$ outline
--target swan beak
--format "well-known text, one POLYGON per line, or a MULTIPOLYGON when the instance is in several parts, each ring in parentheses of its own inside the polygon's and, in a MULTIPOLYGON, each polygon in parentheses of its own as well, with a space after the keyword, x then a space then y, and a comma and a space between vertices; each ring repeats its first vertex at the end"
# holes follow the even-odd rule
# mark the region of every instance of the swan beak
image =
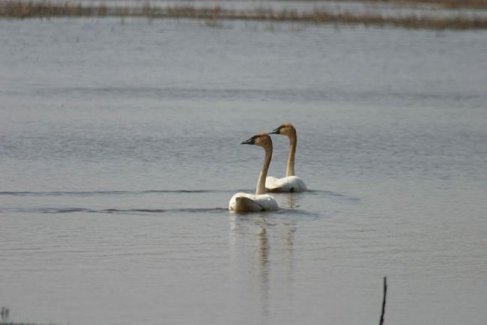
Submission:
POLYGON ((272 131, 268 133, 270 134, 280 134, 280 127, 277 128, 272 131))
POLYGON ((255 137, 252 137, 246 140, 241 142, 240 144, 247 144, 251 145, 255 144, 255 137))

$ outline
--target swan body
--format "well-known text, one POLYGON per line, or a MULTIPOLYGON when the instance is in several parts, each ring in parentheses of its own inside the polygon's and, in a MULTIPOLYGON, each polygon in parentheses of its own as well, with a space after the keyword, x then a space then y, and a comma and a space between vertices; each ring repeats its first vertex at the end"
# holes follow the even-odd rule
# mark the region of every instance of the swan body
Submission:
POLYGON ((296 176, 294 170, 295 160, 295 156, 297 141, 297 133, 295 127, 290 123, 285 123, 280 126, 271 132, 269 134, 275 134, 288 136, 290 142, 290 146, 286 170, 286 176, 282 178, 278 178, 270 176, 266 178, 265 185, 267 191, 272 192, 300 192, 307 191, 307 188, 304 182, 300 177, 296 176))
POLYGON ((264 164, 259 176, 256 189, 256 193, 252 194, 241 192, 234 194, 230 200, 228 207, 230 211, 241 213, 242 212, 250 212, 273 211, 278 210, 279 206, 276 200, 270 195, 265 193, 265 182, 272 155, 272 140, 268 134, 259 134, 241 143, 242 144, 249 144, 263 147, 265 151, 265 155, 264 164))
POLYGON ((270 192, 300 192, 307 191, 307 188, 304 182, 300 177, 296 176, 287 176, 282 178, 278 178, 270 176, 266 178, 266 190, 270 192))
POLYGON ((247 193, 241 192, 237 192, 231 199, 229 203, 229 210, 237 212, 251 212, 274 211, 279 209, 277 202, 271 195, 265 194, 255 195, 247 193))

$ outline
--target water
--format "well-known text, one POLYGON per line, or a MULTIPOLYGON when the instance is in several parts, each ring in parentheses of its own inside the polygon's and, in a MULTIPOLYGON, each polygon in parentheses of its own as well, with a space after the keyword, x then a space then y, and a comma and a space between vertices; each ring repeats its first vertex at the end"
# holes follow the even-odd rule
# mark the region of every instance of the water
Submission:
MULTIPOLYGON (((65 324, 318 324, 378 324, 382 294, 382 276, 389 276, 386 324, 485 324, 487 295, 487 90, 486 32, 441 32, 351 28, 314 27, 290 24, 224 23, 216 29, 194 21, 149 21, 142 19, 57 19, 49 20, 0 20, 0 267, 0 304, 10 308, 13 321, 65 324), (270 131, 286 120, 294 122, 299 133, 296 171, 312 191, 299 194, 275 194, 282 208, 278 212, 238 216, 227 211, 228 200, 237 190, 254 191, 263 156, 262 149, 238 144, 257 132, 270 131)), ((288 146, 286 138, 274 137, 274 155, 270 175, 283 175, 288 146)))

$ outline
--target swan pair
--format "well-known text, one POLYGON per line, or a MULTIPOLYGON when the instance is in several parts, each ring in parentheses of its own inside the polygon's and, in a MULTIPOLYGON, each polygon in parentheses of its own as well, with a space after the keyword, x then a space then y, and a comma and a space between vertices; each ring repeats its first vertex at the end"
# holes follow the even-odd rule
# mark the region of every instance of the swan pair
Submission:
POLYGON ((263 167, 259 175, 255 195, 247 193, 239 192, 232 197, 229 203, 229 210, 236 212, 248 212, 273 211, 279 208, 277 201, 270 195, 265 193, 266 191, 273 192, 301 192, 307 190, 306 186, 302 179, 294 175, 294 166, 297 141, 297 136, 296 131, 293 125, 286 122, 268 134, 265 133, 256 135, 241 143, 260 146, 265 150, 265 155, 263 167), (288 136, 290 142, 290 146, 285 177, 279 179, 274 177, 267 177, 267 173, 272 159, 273 146, 271 138, 269 134, 276 134, 288 136))

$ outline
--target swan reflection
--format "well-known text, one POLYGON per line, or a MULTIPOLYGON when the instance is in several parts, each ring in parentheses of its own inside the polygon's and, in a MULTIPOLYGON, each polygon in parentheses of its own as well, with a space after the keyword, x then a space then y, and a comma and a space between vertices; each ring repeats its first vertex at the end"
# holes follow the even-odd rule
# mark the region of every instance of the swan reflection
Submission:
MULTIPOLYGON (((284 222, 265 214, 240 216, 236 215, 230 215, 229 245, 232 275, 231 273, 232 283, 251 283, 255 285, 250 290, 252 297, 248 297, 255 303, 254 307, 265 317, 269 314, 269 302, 272 298, 273 293, 279 295, 279 299, 289 299, 292 303, 294 262, 294 239, 296 228, 294 224, 284 222)), ((244 292, 250 288, 243 288, 244 292)))

